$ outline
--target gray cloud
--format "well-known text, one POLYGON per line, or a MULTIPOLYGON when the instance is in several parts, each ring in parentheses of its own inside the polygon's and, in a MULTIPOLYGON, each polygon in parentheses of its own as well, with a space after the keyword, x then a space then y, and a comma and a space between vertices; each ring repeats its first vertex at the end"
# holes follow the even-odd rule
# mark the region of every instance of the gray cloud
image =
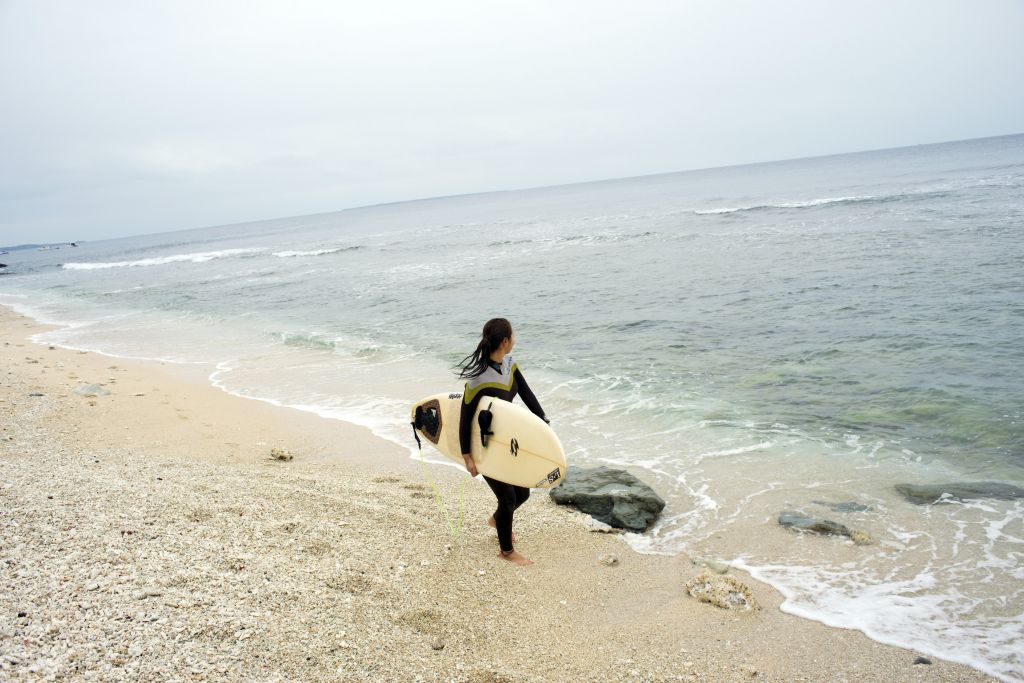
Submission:
POLYGON ((624 3, 593 1, 490 3, 449 1, 366 3, 306 2, 41 3, 24 0, 0 4, 0 242, 97 238, 308 213, 408 198, 523 187, 1019 132, 1024 115, 1019 66, 1024 62, 1024 5, 1014 1, 865 3, 790 2, 624 3))

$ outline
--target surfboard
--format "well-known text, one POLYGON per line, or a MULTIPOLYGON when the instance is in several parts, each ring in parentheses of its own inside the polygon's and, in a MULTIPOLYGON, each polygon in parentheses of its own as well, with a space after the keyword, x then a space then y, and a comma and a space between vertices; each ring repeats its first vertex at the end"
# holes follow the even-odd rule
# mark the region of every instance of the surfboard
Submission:
MULTIPOLYGON (((550 488, 558 485, 564 477, 567 468, 564 450, 557 436, 550 426, 523 406, 500 399, 484 396, 480 400, 477 412, 473 419, 471 436, 472 454, 479 473, 500 481, 529 488, 550 488), (482 410, 490 410, 492 415, 487 445, 483 444, 478 416, 482 410)), ((459 438, 459 430, 463 393, 431 395, 414 404, 411 411, 411 418, 416 432, 443 454, 460 465, 464 465, 459 438)))

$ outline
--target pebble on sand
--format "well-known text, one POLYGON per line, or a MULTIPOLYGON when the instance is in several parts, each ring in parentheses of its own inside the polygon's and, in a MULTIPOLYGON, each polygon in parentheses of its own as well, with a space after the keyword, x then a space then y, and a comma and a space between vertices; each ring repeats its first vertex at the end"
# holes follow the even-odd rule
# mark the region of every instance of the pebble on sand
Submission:
POLYGON ((285 449, 276 447, 271 449, 270 455, 272 459, 284 461, 289 461, 293 459, 293 455, 285 449))
POLYGON ((692 597, 724 609, 742 611, 759 610, 760 606, 747 586, 733 577, 726 575, 715 575, 707 570, 697 576, 690 579, 686 584, 687 591, 692 597))

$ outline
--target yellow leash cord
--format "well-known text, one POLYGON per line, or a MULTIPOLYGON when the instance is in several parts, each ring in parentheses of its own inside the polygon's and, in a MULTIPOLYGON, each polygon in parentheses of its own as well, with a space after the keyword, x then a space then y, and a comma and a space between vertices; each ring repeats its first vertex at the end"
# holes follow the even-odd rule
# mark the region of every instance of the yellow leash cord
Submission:
POLYGON ((425 459, 422 452, 422 446, 415 427, 415 423, 413 423, 414 436, 417 442, 421 464, 425 481, 431 486, 434 492, 436 504, 441 512, 450 535, 454 538, 458 537, 461 531, 463 519, 463 514, 464 492, 466 480, 464 478, 460 484, 459 509, 457 524, 453 526, 448 512, 443 503, 442 497, 439 488, 430 475, 425 459))

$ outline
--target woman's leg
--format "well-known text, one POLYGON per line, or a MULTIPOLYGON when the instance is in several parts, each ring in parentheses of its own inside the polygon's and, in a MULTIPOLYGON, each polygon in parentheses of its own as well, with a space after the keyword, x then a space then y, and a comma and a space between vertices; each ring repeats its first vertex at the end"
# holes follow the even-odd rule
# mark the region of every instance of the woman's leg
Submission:
POLYGON ((530 489, 525 487, 513 486, 514 491, 516 496, 516 500, 515 509, 518 509, 530 496, 530 489))
POLYGON ((505 553, 513 551, 512 534, 512 524, 513 514, 519 503, 515 486, 483 476, 484 479, 496 496, 498 504, 494 515, 500 548, 505 553))

